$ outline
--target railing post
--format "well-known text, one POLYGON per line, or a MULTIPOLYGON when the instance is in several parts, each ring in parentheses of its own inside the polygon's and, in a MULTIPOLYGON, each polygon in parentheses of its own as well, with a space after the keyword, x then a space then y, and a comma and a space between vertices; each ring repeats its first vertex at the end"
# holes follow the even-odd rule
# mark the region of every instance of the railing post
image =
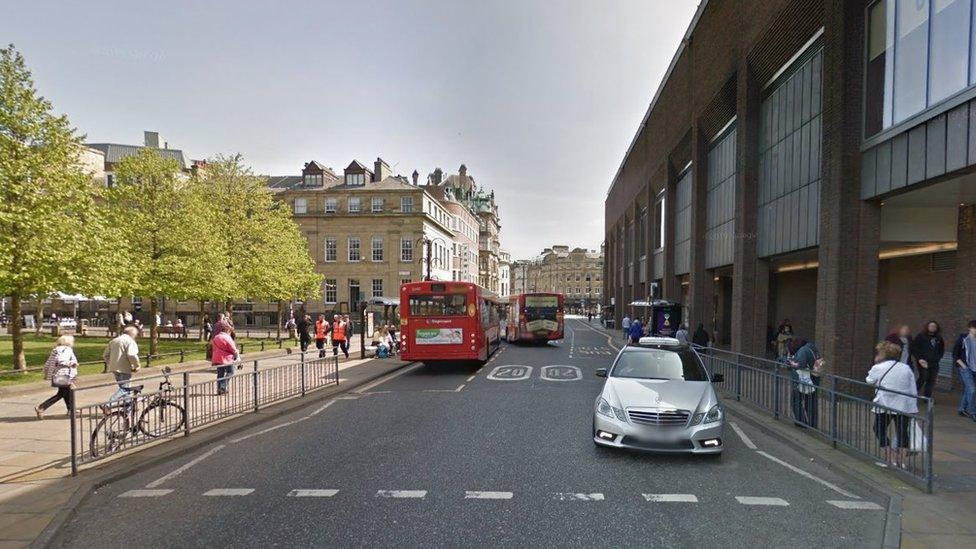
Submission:
POLYGON ((183 382, 183 404, 185 419, 184 432, 184 436, 190 436, 190 422, 191 424, 189 401, 189 372, 185 370, 182 374, 183 382))
POLYGON ((179 362, 182 363, 185 361, 185 351, 182 349, 180 349, 179 354, 180 354, 180 358, 179 362))
POLYGON ((337 355, 335 356, 334 357, 334 377, 335 385, 339 385, 339 360, 337 355))
POLYGON ((738 361, 732 361, 736 369, 735 374, 736 380, 735 384, 736 388, 736 401, 741 401, 742 388, 742 384, 741 365, 738 361))
POLYGON ((265 351, 265 341, 263 340, 261 340, 261 350, 262 352, 265 351))
POLYGON ((277 344, 278 342, 278 349, 282 349, 283 347, 283 341, 282 339, 278 339, 277 344))
POLYGON ((71 405, 69 409, 70 435, 70 450, 71 454, 70 458, 71 472, 71 476, 76 476, 78 472, 77 461, 77 428, 76 421, 77 415, 75 398, 76 396, 74 387, 68 387, 71 395, 71 405))
POLYGON ((836 376, 830 375, 831 382, 830 387, 831 424, 831 441, 832 445, 836 450, 838 437, 838 413, 837 390, 837 381, 836 376))
POLYGON ((925 483, 925 487, 926 493, 932 493, 934 477, 933 472, 933 453, 934 443, 933 439, 934 433, 934 397, 929 397, 927 402, 926 419, 927 442, 924 455, 925 483))
POLYGON ((149 353, 147 353, 146 358, 146 368, 152 367, 151 366, 151 356, 153 356, 149 353))
POLYGON ((253 366, 252 378, 253 384, 254 412, 259 412, 259 389, 258 382, 258 363, 255 359, 253 366))
POLYGON ((780 403, 781 398, 780 397, 781 392, 780 387, 779 365, 775 365, 773 369, 773 381, 774 379, 773 388, 773 416, 775 419, 779 419, 780 403))

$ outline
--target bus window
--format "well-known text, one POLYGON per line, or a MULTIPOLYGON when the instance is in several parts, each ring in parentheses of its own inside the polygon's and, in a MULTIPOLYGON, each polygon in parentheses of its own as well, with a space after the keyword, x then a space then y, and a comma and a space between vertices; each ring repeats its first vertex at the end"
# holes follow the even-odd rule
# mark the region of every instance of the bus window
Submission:
POLYGON ((409 298, 409 316, 422 317, 451 316, 465 316, 466 312, 467 299, 465 294, 449 294, 445 295, 411 295, 409 298))

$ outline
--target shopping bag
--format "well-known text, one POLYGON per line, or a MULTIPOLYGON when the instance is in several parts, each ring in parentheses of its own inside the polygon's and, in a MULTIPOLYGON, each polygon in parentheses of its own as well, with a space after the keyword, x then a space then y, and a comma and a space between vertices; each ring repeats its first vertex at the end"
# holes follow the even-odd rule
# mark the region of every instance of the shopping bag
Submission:
POLYGON ((927 439, 919 422, 913 419, 910 431, 910 452, 919 453, 926 451, 928 442, 927 439))

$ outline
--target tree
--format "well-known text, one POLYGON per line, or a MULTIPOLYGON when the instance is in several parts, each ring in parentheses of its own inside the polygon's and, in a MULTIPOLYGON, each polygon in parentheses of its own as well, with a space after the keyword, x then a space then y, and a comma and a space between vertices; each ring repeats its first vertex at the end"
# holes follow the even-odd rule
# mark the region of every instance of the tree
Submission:
POLYGON ((18 369, 26 369, 23 344, 22 301, 33 296, 44 296, 59 291, 94 294, 113 288, 110 266, 119 247, 111 241, 111 232, 106 232, 104 212, 96 203, 99 192, 80 162, 83 136, 77 135, 65 115, 54 115, 52 104, 38 93, 22 55, 11 45, 0 50, 0 196, 0 295, 11 296, 13 366, 18 369))
POLYGON ((116 184, 109 194, 110 211, 116 217, 114 226, 121 227, 127 243, 125 273, 129 294, 149 297, 150 329, 150 354, 156 354, 158 346, 158 327, 159 297, 185 299, 213 292, 212 270, 223 253, 211 246, 207 205, 188 177, 183 174, 177 160, 161 156, 155 149, 144 148, 137 154, 124 158, 116 168, 116 184))

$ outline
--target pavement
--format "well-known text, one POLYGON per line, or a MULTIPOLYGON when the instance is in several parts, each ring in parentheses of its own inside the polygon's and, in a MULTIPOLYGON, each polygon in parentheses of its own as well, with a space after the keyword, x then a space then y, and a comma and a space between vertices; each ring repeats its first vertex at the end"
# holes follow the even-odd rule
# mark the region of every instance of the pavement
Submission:
POLYGON ((542 346, 504 345, 486 366, 435 367, 412 364, 346 393, 303 406, 266 424, 215 439, 178 458, 152 464, 107 483, 83 500, 50 545, 128 547, 136 535, 139 545, 184 547, 297 545, 382 546, 669 546, 788 545, 794 547, 883 545, 891 499, 860 478, 824 463, 732 411, 722 457, 656 455, 596 448, 591 439, 592 404, 603 382, 593 374, 614 359, 614 341, 582 321, 570 320, 564 342, 542 346), (581 375, 555 381, 551 373, 574 369, 581 375))

